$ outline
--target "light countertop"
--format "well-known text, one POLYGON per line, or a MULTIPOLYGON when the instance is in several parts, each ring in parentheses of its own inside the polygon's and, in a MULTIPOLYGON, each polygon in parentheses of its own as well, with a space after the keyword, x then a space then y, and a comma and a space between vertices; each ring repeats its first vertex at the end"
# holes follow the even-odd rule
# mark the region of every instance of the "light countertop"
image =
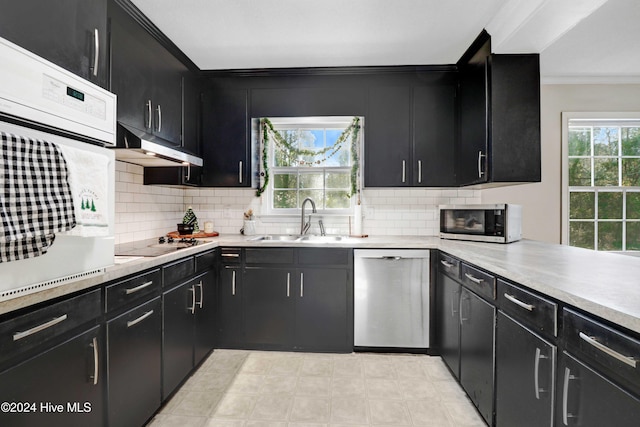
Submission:
POLYGON ((141 258, 109 267, 104 275, 72 283, 0 303, 0 314, 5 313, 77 291, 86 289, 191 255, 218 247, 280 247, 284 246, 305 247, 343 247, 360 249, 373 248, 403 248, 438 249, 500 276, 634 331, 640 334, 640 258, 618 254, 598 252, 577 248, 528 240, 506 244, 468 242, 444 240, 431 236, 380 236, 321 244, 274 241, 254 241, 247 237, 238 235, 222 235, 199 245, 160 256, 141 258))

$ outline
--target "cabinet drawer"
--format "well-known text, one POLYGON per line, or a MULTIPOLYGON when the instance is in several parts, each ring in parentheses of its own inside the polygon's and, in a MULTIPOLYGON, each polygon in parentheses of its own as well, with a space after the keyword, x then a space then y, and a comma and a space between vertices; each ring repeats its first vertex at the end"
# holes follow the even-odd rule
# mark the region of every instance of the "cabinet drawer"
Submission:
POLYGON ((349 256, 352 249, 330 248, 309 248, 307 249, 299 249, 298 254, 298 263, 305 265, 339 265, 343 266, 349 264, 349 256))
POLYGON ((290 248, 271 248, 265 249, 247 248, 245 251, 245 260, 247 264, 293 264, 294 260, 294 249, 290 248))
POLYGON ((562 334, 565 341, 567 350, 590 364, 605 375, 615 381, 632 389, 636 394, 640 394, 640 340, 569 309, 563 309, 563 329, 562 334))
POLYGON ((159 269, 155 269, 136 276, 113 284, 106 287, 105 298, 105 310, 108 312, 125 306, 133 302, 143 300, 144 298, 158 293, 161 288, 161 275, 159 269))
POLYGON ((216 250, 212 250, 206 252, 195 255, 195 272, 198 273, 211 269, 215 265, 216 257, 216 250))
POLYGON ((557 336, 557 304, 544 298, 499 279, 497 280, 497 298, 501 309, 510 314, 535 330, 553 336, 557 336))
POLYGON ((463 262, 461 265, 461 269, 460 276, 463 284, 476 293, 490 299, 495 300, 496 296, 496 280, 494 276, 490 274, 469 265, 463 262))
POLYGON ((230 264, 241 264, 241 256, 242 248, 221 248, 220 253, 220 258, 221 262, 225 265, 230 264))
POLYGON ((6 321, 0 324, 0 363, 5 361, 26 351, 34 348, 100 316, 102 312, 101 290, 99 289, 65 300, 61 301, 15 318, 6 321))
POLYGON ((162 266, 162 271, 163 285, 165 288, 185 279, 191 276, 195 273, 195 266, 194 257, 188 257, 166 265, 162 266))
POLYGON ((439 253, 438 262, 438 269, 445 274, 459 281, 460 275, 460 270, 459 268, 460 264, 459 260, 448 255, 443 253, 439 253))

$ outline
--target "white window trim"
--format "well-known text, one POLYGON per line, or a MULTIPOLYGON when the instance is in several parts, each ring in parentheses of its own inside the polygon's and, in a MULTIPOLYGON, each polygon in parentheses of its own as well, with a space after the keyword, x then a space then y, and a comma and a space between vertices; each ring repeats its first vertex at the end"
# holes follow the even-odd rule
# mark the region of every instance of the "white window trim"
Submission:
MULTIPOLYGON (((569 244, 569 189, 568 162, 569 154, 568 147, 569 135, 568 131, 569 127, 569 121, 575 119, 598 120, 600 119, 604 121, 611 120, 640 120, 640 112, 561 112, 562 130, 562 164, 561 168, 562 172, 562 177, 561 181, 562 189, 561 216, 561 242, 564 246, 569 244)), ((619 190, 622 188, 627 189, 627 187, 591 187, 594 191, 619 190)), ((630 187, 627 191, 634 191, 636 187, 630 187)), ((597 203, 595 217, 597 220, 597 203)), ((597 226, 596 228, 596 240, 597 238, 597 226)), ((626 218, 626 211, 623 216, 626 218)), ((626 235, 622 235, 624 240, 626 235)))
MULTIPOLYGON (((283 209, 271 209, 274 186, 273 174, 281 168, 270 166, 270 178, 267 189, 262 195, 261 212, 260 219, 272 222, 279 222, 295 218, 300 218, 301 208, 283 209)), ((329 128, 333 127, 337 124, 341 125, 350 125, 354 116, 341 116, 339 117, 299 117, 285 118, 269 117, 275 128, 281 127, 290 123, 295 123, 298 128, 305 128, 315 129, 320 127, 325 128, 329 128), (299 122, 304 119, 304 123, 299 122)), ((322 209, 318 208, 315 215, 319 217, 343 217, 353 215, 357 195, 350 196, 350 204, 348 208, 340 209, 322 209)), ((360 164, 359 167, 362 171, 363 163, 362 159, 363 149, 363 117, 360 116, 359 151, 360 164)), ((327 169, 350 170, 351 166, 346 167, 324 167, 327 169)), ((273 145, 269 148, 270 162, 272 158, 273 145)), ((307 212, 311 212, 311 205, 306 205, 307 212)), ((258 125, 258 133, 262 131, 258 125)), ((361 173, 359 175, 358 179, 360 179, 361 173)), ((361 184, 358 188, 362 188, 361 184)))

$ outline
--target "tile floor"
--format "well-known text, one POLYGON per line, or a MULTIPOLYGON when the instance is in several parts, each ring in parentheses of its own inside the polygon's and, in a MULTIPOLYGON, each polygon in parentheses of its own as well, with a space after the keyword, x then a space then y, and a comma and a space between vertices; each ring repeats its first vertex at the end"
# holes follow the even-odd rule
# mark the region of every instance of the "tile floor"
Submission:
POLYGON ((486 427, 473 406, 439 358, 422 355, 398 355, 365 353, 343 354, 322 354, 225 350, 215 350, 151 422, 148 427, 204 427, 217 426, 270 427, 391 426, 486 427))

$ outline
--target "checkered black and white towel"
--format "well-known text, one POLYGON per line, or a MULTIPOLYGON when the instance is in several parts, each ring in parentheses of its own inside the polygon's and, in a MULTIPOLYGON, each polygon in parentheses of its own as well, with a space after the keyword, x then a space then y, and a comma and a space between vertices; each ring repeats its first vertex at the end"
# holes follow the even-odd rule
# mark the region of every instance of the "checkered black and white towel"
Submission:
POLYGON ((27 138, 8 133, 0 132, 0 140, 2 152, 0 159, 1 170, 0 183, 2 194, 0 201, 0 263, 35 257, 46 253, 55 238, 55 233, 69 230, 75 226, 75 219, 72 196, 69 184, 67 166, 64 158, 56 145, 46 141, 27 138))

